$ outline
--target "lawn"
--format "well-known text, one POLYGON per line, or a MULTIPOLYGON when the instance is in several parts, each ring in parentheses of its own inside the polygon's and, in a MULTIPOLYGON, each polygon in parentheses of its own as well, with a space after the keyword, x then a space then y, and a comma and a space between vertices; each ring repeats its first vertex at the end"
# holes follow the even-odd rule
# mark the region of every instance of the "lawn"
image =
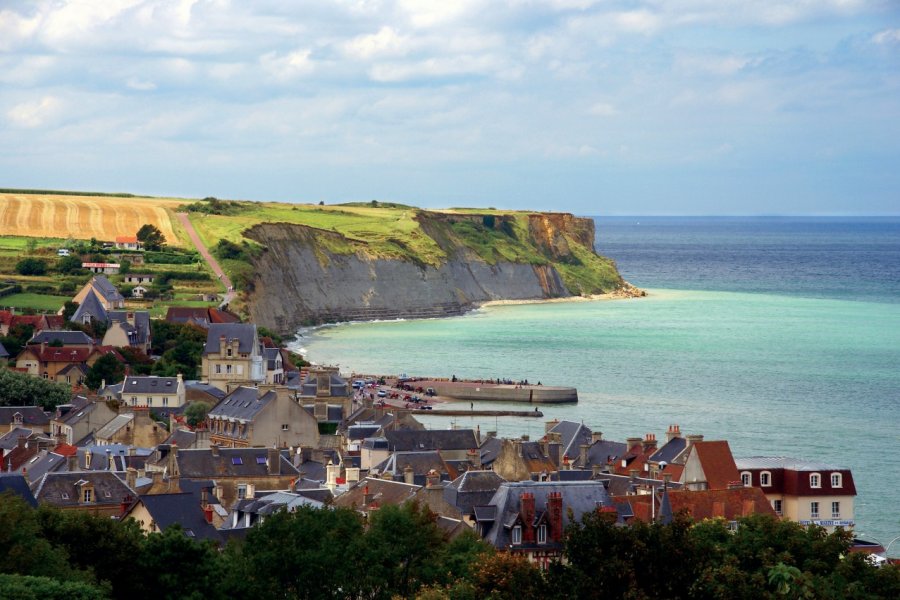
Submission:
POLYGON ((0 298, 0 306, 7 308, 11 307, 19 309, 30 308, 40 311, 48 312, 49 311, 56 312, 63 306, 65 302, 71 300, 71 296, 51 296, 43 294, 29 293, 19 293, 0 298))

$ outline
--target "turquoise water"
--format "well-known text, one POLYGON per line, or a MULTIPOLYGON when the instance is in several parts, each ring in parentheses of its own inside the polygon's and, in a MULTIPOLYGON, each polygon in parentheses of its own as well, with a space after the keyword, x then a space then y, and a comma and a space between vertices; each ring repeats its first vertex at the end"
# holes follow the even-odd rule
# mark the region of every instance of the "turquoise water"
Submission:
MULTIPOLYGON (((895 498, 900 477, 900 306, 889 292, 868 301, 846 294, 821 294, 816 291, 835 285, 834 278, 819 277, 828 283, 808 293, 794 282, 790 295, 740 291, 651 289, 648 299, 558 303, 487 307, 458 318, 345 325, 320 329, 300 339, 312 361, 341 365, 343 371, 490 378, 503 377, 578 387, 580 402, 573 406, 541 406, 547 418, 578 420, 617 440, 652 432, 662 439, 668 425, 677 423, 685 433, 703 433, 707 439, 727 439, 735 455, 786 455, 840 464, 852 468, 859 495, 856 502, 857 532, 884 541, 900 535, 900 512, 895 498)), ((543 420, 458 418, 455 424, 499 431, 500 435, 542 434, 543 420)), ((619 263, 626 276, 638 285, 665 276, 648 270, 638 248, 632 264, 645 266, 645 272, 628 274, 628 250, 623 245, 619 263)), ((768 286, 777 285, 756 262, 749 269, 736 258, 723 272, 746 282, 744 271, 756 272, 768 286)), ((430 427, 448 427, 451 419, 434 417, 424 419, 430 427)))

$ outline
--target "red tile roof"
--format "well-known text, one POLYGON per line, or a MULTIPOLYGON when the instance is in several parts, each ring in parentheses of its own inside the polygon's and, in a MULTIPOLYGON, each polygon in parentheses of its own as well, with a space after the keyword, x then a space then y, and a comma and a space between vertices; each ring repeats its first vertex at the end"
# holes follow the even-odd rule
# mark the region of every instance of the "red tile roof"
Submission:
POLYGON ((137 236, 118 236, 114 239, 116 243, 137 243, 137 236))
MULTIPOLYGON (((768 514, 775 517, 775 513, 761 488, 742 487, 733 489, 696 491, 684 490, 672 490, 668 491, 671 508, 674 513, 685 511, 696 521, 711 518, 723 518, 730 521, 754 514, 768 514)), ((649 522, 652 509, 650 494, 644 495, 620 496, 612 498, 616 502, 629 502, 636 519, 649 522)), ((658 515, 659 507, 659 498, 657 498, 656 510, 658 515)))
POLYGON ((727 490, 729 483, 740 482, 740 477, 734 459, 727 441, 720 441, 709 441, 695 442, 691 451, 696 453, 706 477, 708 489, 713 490, 727 490))

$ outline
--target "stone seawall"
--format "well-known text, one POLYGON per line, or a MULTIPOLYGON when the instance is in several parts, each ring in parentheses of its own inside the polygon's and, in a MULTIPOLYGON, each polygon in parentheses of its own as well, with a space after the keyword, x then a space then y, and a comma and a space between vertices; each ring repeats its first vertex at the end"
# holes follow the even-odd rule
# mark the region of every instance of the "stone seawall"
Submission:
POLYGON ((577 388, 553 386, 525 386, 486 384, 477 384, 433 381, 435 382, 416 382, 417 386, 433 387, 438 395, 464 401, 486 401, 509 402, 538 403, 550 404, 555 403, 578 403, 577 388))

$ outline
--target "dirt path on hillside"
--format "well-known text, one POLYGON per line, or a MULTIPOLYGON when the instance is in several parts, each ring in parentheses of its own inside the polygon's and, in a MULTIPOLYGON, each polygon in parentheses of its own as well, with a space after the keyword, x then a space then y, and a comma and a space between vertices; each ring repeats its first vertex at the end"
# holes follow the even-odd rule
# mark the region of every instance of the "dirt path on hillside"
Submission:
POLYGON ((200 254, 204 258, 225 288, 224 298, 219 308, 228 305, 235 295, 232 282, 201 240, 189 219, 187 213, 179 212, 176 215, 188 234, 191 240, 200 254))

